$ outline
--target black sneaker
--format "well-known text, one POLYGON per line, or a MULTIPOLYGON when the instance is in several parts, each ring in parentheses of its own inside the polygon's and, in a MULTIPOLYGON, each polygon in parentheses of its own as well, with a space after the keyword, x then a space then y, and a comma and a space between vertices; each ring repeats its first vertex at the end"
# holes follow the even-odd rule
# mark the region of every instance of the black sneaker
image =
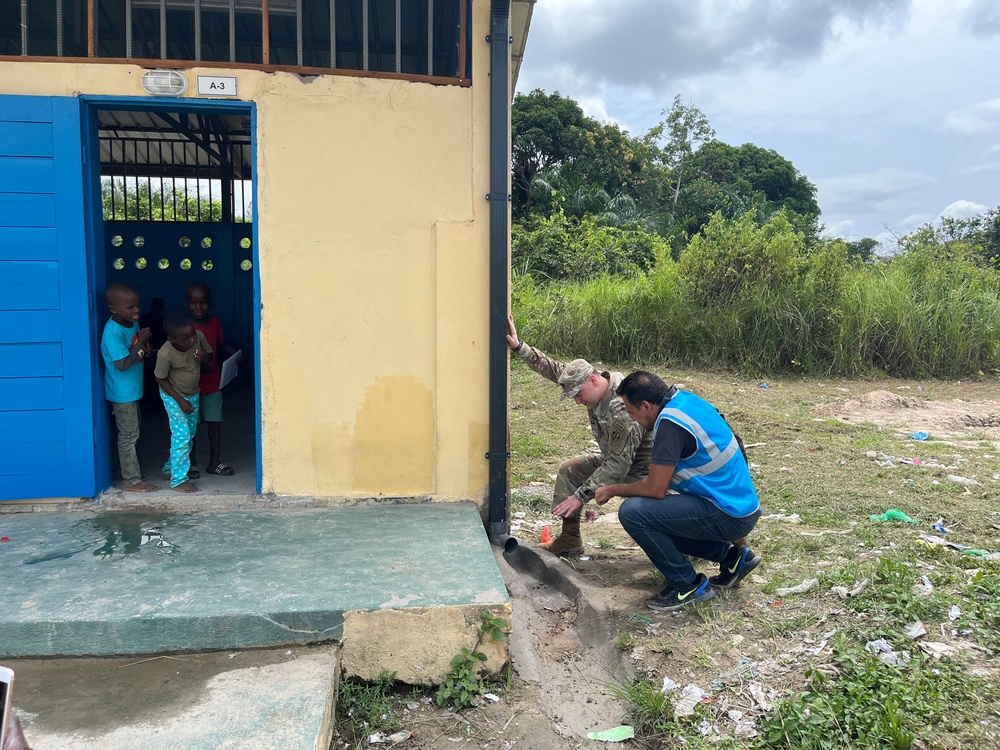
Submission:
POLYGON ((692 585, 680 589, 668 587, 655 596, 646 600, 647 607, 657 611, 673 611, 694 603, 714 598, 714 594, 705 575, 699 573, 692 585))
POLYGON ((740 551, 735 562, 724 562, 720 564, 720 572, 718 576, 713 576, 709 579, 711 586, 723 589, 729 589, 737 585, 752 571, 760 564, 762 557, 746 546, 736 548, 740 551))

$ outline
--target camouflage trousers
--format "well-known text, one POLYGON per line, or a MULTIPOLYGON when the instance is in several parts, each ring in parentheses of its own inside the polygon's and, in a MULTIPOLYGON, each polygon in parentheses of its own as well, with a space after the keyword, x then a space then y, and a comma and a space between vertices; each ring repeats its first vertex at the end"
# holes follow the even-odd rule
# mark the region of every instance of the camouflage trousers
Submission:
MULTIPOLYGON (((598 451, 589 451, 563 462, 558 471, 555 483, 552 505, 553 508, 571 496, 575 494, 578 489, 586 483, 593 474, 602 464, 604 460, 603 454, 598 451)), ((638 481, 646 477, 645 473, 630 472, 628 476, 620 481, 627 483, 638 481)), ((581 511, 569 518, 579 518, 581 511)))

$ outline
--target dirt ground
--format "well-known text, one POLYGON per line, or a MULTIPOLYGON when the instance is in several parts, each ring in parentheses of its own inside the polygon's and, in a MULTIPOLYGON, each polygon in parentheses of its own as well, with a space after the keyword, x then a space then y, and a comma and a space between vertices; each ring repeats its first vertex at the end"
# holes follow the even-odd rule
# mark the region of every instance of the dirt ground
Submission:
POLYGON ((848 423, 870 423, 905 434, 926 432, 940 439, 952 439, 967 440, 976 438, 1000 441, 1000 401, 993 400, 977 401, 965 401, 957 398, 946 402, 932 401, 916 396, 903 395, 883 390, 875 390, 859 397, 846 399, 810 409, 819 417, 833 418, 848 423))
MULTIPOLYGON (((404 715, 404 725, 415 735, 400 746, 428 750, 483 748, 556 750, 615 746, 586 739, 586 733, 629 722, 625 704, 612 695, 614 685, 626 685, 633 675, 644 675, 656 684, 677 684, 671 692, 676 706, 683 686, 694 685, 711 694, 712 721, 688 726, 687 731, 706 740, 726 738, 736 742, 755 736, 753 721, 766 713, 784 693, 804 686, 805 663, 829 670, 827 641, 837 629, 847 627, 857 615, 838 606, 835 596, 820 602, 775 594, 773 580, 799 570, 801 559, 782 560, 766 551, 795 536, 797 544, 820 546, 820 538, 844 540, 851 527, 802 525, 793 517, 794 503, 767 501, 764 509, 774 516, 761 520, 750 541, 765 553, 765 563, 737 589, 718 592, 715 601, 681 613, 657 613, 645 608, 643 601, 665 584, 617 522, 619 499, 592 511, 583 528, 585 553, 558 561, 572 580, 583 580, 584 595, 567 596, 524 572, 505 571, 516 610, 512 646, 514 665, 509 691, 479 709, 458 713, 437 708, 427 699, 404 715)), ((852 395, 863 388, 851 385, 820 397, 804 408, 791 443, 808 444, 808 423, 831 420, 885 432, 914 445, 911 433, 930 432, 938 448, 954 445, 1000 451, 1000 402, 995 384, 985 389, 992 398, 968 401, 939 392, 934 402, 916 384, 852 395)), ((543 511, 552 485, 539 480, 513 490, 515 508, 530 508, 514 514, 512 533, 529 543, 537 542, 546 525, 558 534, 559 524, 543 511)), ((830 565, 880 552, 851 541, 829 551, 830 565)), ((764 471, 787 471, 790 455, 771 438, 764 471)), ((873 466, 882 454, 861 450, 849 460, 873 466)), ((995 665, 984 659, 968 663, 977 674, 996 674, 995 665)), ((716 571, 711 564, 699 563, 697 569, 711 575, 716 571)), ((649 746, 686 746, 682 739, 675 744, 649 746)))

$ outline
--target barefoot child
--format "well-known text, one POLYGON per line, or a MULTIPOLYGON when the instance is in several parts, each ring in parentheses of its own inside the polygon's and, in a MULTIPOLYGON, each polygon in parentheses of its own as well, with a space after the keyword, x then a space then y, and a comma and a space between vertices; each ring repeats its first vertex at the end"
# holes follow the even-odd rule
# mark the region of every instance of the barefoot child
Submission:
MULTIPOLYGON (((210 369, 202 374, 200 380, 200 421, 205 423, 209 439, 210 455, 207 472, 221 476, 232 476, 235 470, 229 465, 220 462, 222 410, 223 396, 220 386, 222 361, 236 353, 235 349, 225 343, 221 321, 209 312, 212 305, 212 294, 208 283, 196 282, 188 286, 186 292, 186 304, 193 317, 195 329, 203 334, 208 344, 217 356, 210 369)), ((193 441, 191 455, 191 466, 198 465, 193 441)))
POLYGON ((170 474, 171 489, 187 493, 200 491, 198 487, 189 480, 198 478, 196 471, 189 474, 191 446, 198 422, 199 406, 199 381, 202 370, 208 367, 213 360, 213 351, 206 341, 204 335, 196 331, 189 315, 185 313, 172 313, 165 318, 164 325, 168 339, 158 353, 155 374, 169 419, 171 434, 170 460, 164 470, 170 474))
POLYGON ((143 363, 151 333, 149 328, 140 328, 138 324, 140 313, 140 296, 133 287, 122 283, 115 283, 108 286, 105 292, 105 298, 111 317, 106 324, 102 335, 101 350, 105 365, 105 395, 111 406, 118 432, 117 443, 124 490, 132 492, 150 492, 159 489, 142 478, 135 448, 140 432, 141 414, 139 403, 143 393, 143 363))

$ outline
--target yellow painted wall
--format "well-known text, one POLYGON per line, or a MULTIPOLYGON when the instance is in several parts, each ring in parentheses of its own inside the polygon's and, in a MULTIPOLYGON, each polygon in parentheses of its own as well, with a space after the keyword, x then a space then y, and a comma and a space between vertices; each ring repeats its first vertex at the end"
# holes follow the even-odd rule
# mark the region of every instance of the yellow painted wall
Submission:
MULTIPOLYGON (((299 77, 294 74, 195 68, 184 71, 195 91, 197 74, 238 76, 240 99, 257 103, 257 225, 263 310, 261 335, 263 490, 280 494, 345 499, 384 496, 431 496, 442 500, 482 499, 487 485, 488 359, 488 285, 489 89, 488 0, 476 0, 473 13, 472 88, 344 76, 299 77)), ((0 94, 146 96, 139 85, 143 69, 129 65, 0 62, 0 94)))

